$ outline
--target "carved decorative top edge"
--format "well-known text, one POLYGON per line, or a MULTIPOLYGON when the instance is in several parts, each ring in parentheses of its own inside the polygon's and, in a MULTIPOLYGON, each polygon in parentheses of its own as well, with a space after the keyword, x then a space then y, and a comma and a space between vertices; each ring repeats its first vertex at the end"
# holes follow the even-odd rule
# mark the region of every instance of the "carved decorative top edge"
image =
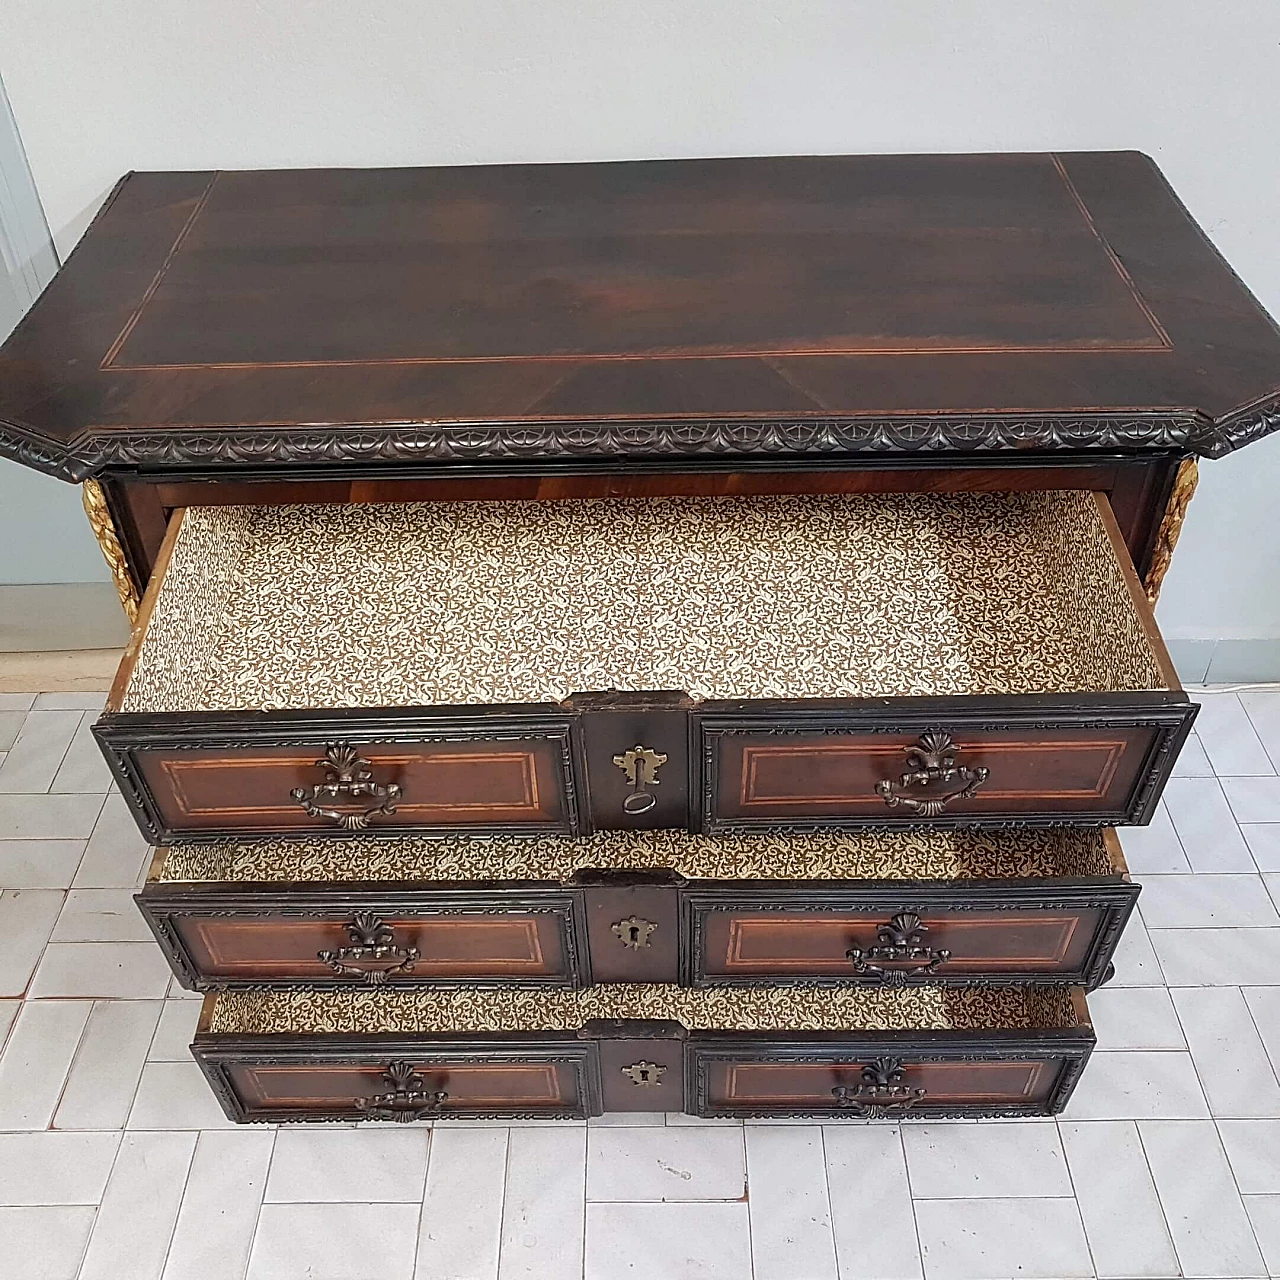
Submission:
POLYGON ((1195 451, 1205 458, 1219 458, 1268 435, 1280 429, 1280 390, 1276 390, 1251 404, 1210 424, 1191 445, 1195 451))
POLYGON ((1216 458, 1280 428, 1279 391, 1217 422, 1195 413, 1056 415, 939 415, 772 420, 658 420, 623 422, 541 422, 493 424, 393 424, 370 426, 153 428, 135 431, 87 431, 65 447, 15 424, 0 422, 0 456, 75 482, 113 469, 383 463, 517 462, 543 459, 773 456, 1084 451, 1124 449, 1185 450, 1216 458))

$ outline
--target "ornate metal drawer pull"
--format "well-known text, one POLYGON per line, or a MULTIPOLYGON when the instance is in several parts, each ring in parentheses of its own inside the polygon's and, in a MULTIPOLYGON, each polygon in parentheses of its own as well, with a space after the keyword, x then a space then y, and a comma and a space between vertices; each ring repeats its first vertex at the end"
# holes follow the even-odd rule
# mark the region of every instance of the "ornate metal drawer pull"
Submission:
POLYGON ((421 953, 417 947, 396 947, 393 931, 378 915, 368 912, 357 912, 346 927, 352 945, 317 952, 317 958, 338 975, 362 978, 367 985, 383 985, 391 975, 412 973, 421 953), (350 962, 365 961, 363 966, 350 962))
POLYGON ((636 951, 650 947, 650 936, 659 927, 656 923, 642 919, 634 915, 611 925, 611 929, 625 947, 636 951))
POLYGON ((627 814, 637 814, 645 812, 656 805, 658 799, 649 791, 649 787, 658 785, 657 771, 669 759, 666 754, 658 753, 639 744, 634 748, 613 757, 613 763, 624 772, 627 781, 633 788, 624 800, 622 807, 627 814))
POLYGON ((642 1087, 655 1087, 661 1084, 663 1076, 667 1070, 666 1066, 652 1063, 643 1060, 634 1064, 622 1067, 621 1072, 630 1079, 635 1086, 642 1087))
POLYGON ((450 1095, 444 1090, 429 1090, 423 1077, 407 1061, 392 1061, 383 1073, 382 1079, 393 1088, 391 1092, 370 1097, 361 1097, 354 1100, 355 1108, 367 1119, 407 1123, 428 1118, 438 1113, 450 1095))
POLYGON ((860 1083, 854 1087, 838 1086, 831 1091, 840 1109, 850 1108, 862 1111, 883 1111, 906 1110, 925 1098, 927 1090, 922 1087, 909 1087, 905 1082, 905 1067, 900 1060, 885 1057, 872 1060, 862 1067, 860 1083))
POLYGON ((989 777, 989 768, 959 766, 955 763, 957 749, 950 734, 940 731, 928 731, 921 735, 917 743, 905 748, 908 770, 895 782, 888 778, 877 783, 875 789, 889 808, 903 806, 921 817, 935 817, 942 813, 952 801, 971 797, 989 777), (921 798, 903 794, 909 788, 939 784, 944 785, 959 783, 946 794, 921 798))
POLYGON ((919 976, 931 973, 951 958, 951 951, 944 949, 929 949, 922 944, 928 928, 914 912, 900 912, 888 922, 877 927, 877 944, 863 950, 854 946, 845 953, 858 975, 879 980, 889 986, 904 986, 909 976, 919 976), (886 968, 872 961, 912 962, 902 967, 886 968))
POLYGON ((324 759, 316 761, 315 765, 326 770, 328 775, 326 782, 313 785, 309 791, 301 788, 292 790, 290 794, 309 816, 329 818, 344 830, 362 830, 368 828, 375 817, 395 814, 395 802, 402 798, 399 784, 377 784, 372 781, 372 762, 359 756, 356 747, 344 744, 331 744, 326 747, 324 759), (377 802, 361 812, 351 812, 324 806, 319 802, 341 798, 356 799, 369 797, 377 802))

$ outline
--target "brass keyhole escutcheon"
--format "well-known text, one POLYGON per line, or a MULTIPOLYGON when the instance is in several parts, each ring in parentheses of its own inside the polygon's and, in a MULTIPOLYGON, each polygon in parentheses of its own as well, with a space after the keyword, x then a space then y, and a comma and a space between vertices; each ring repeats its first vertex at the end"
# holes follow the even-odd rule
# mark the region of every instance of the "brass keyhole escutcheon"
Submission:
POLYGON ((642 1087, 655 1087, 661 1084, 661 1079, 667 1070, 666 1066, 643 1061, 621 1068, 622 1073, 630 1079, 635 1086, 642 1087))
POLYGON ((627 781, 633 788, 623 801, 622 809, 628 814, 640 814, 656 806, 657 799, 648 788, 658 786, 657 770, 668 761, 668 756, 638 744, 634 748, 613 757, 613 763, 624 772, 627 781))
POLYGON ((611 925, 612 930, 626 948, 636 951, 650 947, 650 936, 658 927, 656 923, 642 919, 634 915, 611 925))

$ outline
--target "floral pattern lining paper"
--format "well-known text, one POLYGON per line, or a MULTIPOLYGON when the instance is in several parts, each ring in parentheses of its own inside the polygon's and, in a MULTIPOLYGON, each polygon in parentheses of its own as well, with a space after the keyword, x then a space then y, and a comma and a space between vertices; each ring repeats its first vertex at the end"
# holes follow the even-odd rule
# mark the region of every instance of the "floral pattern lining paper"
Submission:
POLYGON ((121 710, 154 712, 554 702, 593 690, 684 690, 696 698, 842 698, 1120 691, 1166 687, 1091 494, 1047 493, 389 504, 188 509, 121 710))

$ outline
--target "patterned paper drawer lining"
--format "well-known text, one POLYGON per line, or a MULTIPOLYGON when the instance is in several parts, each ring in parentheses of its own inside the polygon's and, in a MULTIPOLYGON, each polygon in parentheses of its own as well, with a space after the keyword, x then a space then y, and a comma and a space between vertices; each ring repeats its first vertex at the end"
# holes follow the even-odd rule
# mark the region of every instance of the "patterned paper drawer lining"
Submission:
POLYGON ((1160 675, 1091 495, 1069 492, 732 499, 189 508, 121 710, 154 711, 400 706, 558 701, 574 691, 680 689, 700 698, 847 697, 1121 691, 1161 688, 1160 675))
POLYGON ((448 838, 405 837, 393 841, 369 839, 304 842, 278 840, 175 845, 169 849, 159 878, 166 882, 204 881, 267 882, 568 880, 581 869, 669 869, 691 879, 916 880, 1089 877, 1113 874, 1103 835, 1095 830, 1061 829, 1023 832, 931 831, 703 836, 674 831, 603 831, 580 839, 448 838))
POLYGON ((670 1019, 693 1031, 817 1031, 988 1030, 1075 1026, 1076 1019, 1069 990, 1048 987, 943 989, 809 988, 690 989, 667 985, 620 984, 592 987, 581 991, 426 989, 407 991, 347 990, 331 991, 249 989, 218 994, 208 1030, 224 1034, 463 1033, 576 1030, 592 1019, 670 1019))

